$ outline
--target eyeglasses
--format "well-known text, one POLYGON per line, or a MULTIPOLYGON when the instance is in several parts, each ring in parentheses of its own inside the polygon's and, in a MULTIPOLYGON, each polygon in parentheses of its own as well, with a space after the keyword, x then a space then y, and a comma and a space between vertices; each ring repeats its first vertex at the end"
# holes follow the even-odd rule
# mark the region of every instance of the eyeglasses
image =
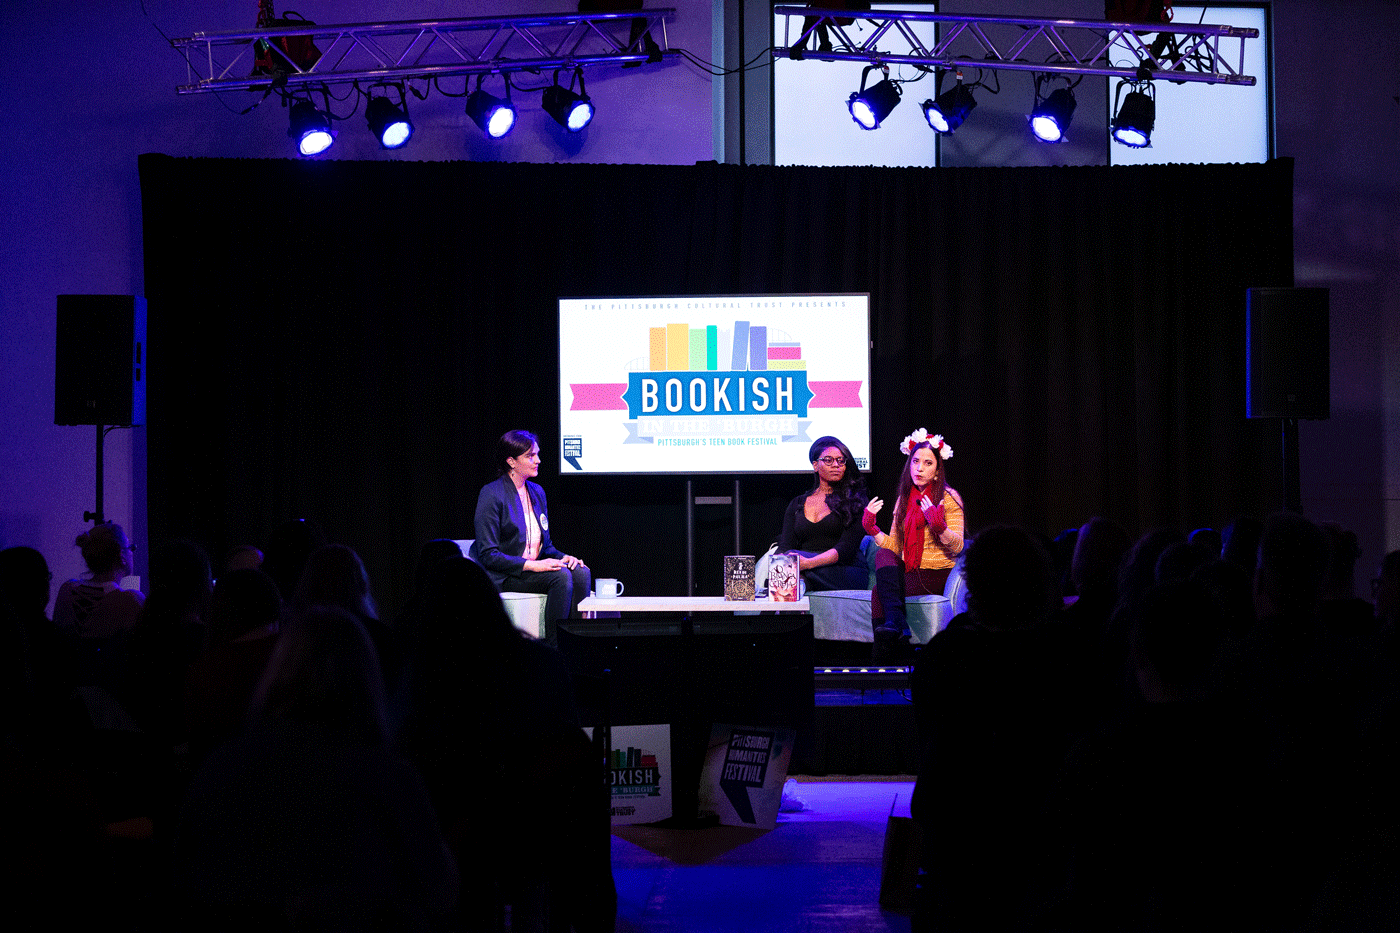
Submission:
POLYGON ((819 458, 819 462, 829 467, 844 466, 846 462, 845 458, 841 457, 824 457, 819 458))

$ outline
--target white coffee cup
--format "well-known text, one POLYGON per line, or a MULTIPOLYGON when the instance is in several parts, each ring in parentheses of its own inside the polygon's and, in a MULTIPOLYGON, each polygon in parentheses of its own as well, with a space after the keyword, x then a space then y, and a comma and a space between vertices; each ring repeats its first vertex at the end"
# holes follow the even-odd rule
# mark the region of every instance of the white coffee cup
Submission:
POLYGON ((619 580, 611 578, 601 578, 595 581, 595 594, 597 598, 611 599, 620 596, 624 589, 624 584, 619 580))

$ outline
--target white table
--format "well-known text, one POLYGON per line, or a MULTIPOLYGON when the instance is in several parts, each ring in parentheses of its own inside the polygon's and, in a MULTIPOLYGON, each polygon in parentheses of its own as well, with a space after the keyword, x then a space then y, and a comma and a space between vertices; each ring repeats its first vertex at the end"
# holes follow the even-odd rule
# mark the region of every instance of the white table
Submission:
POLYGON ((695 613, 705 612, 739 614, 749 614, 761 612, 800 613, 810 612, 810 603, 806 597, 792 602, 778 602, 766 599, 747 601, 727 600, 720 596, 623 596, 608 598, 589 596, 579 602, 578 607, 581 612, 672 612, 695 613))

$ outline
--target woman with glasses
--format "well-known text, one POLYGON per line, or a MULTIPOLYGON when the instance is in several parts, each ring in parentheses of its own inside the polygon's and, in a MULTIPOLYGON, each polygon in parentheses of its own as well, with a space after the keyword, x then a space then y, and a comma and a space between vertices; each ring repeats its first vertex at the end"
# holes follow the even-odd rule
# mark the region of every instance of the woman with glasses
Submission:
POLYGON ((832 436, 823 436, 812 444, 808 454, 814 470, 814 482, 810 491, 796 497, 787 509, 777 547, 779 551, 793 551, 799 553, 799 567, 809 591, 868 589, 868 570, 862 558, 860 546, 864 535, 860 520, 867 501, 864 484, 851 453, 844 443, 832 436))

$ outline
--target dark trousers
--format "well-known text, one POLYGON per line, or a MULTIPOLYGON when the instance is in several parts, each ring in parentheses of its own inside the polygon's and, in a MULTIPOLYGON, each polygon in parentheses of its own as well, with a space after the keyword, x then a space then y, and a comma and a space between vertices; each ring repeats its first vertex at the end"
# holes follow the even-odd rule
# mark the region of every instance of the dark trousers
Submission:
POLYGON ((906 596, 943 595, 950 569, 919 569, 907 571, 900 556, 884 547, 876 551, 875 564, 876 583, 872 596, 872 623, 875 628, 886 626, 901 634, 908 631, 905 607, 906 596))
MULTIPOLYGON (((832 564, 805 571, 802 574, 807 592, 860 589, 866 589, 869 585, 869 572, 863 561, 853 564, 832 564)), ((797 551, 807 557, 814 556, 816 552, 797 551)))
POLYGON ((552 645, 557 644, 557 623, 575 613, 578 601, 590 593, 592 580, 590 568, 579 564, 571 571, 567 569, 541 572, 524 572, 507 575, 499 588, 501 592, 516 592, 545 593, 546 601, 543 640, 552 645))
MULTIPOLYGON (((824 590, 865 590, 871 583, 871 574, 858 554, 855 563, 835 563, 802 572, 802 580, 808 593, 819 593, 824 590)), ((807 558, 815 558, 817 551, 793 551, 807 558)))

